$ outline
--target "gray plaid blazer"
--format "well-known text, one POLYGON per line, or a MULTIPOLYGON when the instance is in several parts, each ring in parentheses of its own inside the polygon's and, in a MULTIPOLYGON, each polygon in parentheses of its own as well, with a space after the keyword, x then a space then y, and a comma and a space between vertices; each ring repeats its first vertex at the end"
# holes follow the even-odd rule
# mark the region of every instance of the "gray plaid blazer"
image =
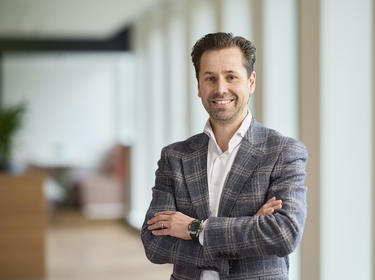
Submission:
POLYGON ((304 184, 307 151, 302 143, 263 126, 254 120, 242 141, 233 165, 227 177, 220 201, 218 217, 210 217, 207 177, 208 136, 203 133, 193 136, 185 141, 172 144, 163 149, 159 160, 152 200, 141 231, 141 235, 147 258, 155 264, 172 263, 174 267, 171 279, 192 280, 200 279, 201 270, 207 269, 219 271, 220 279, 254 279, 283 280, 288 279, 289 262, 287 257, 297 246, 302 236, 306 215, 306 188, 304 184), (204 245, 202 246, 196 241, 179 239, 169 236, 154 236, 147 228, 146 222, 157 212, 166 210, 179 211, 189 216, 202 220, 208 219, 204 231, 204 245), (256 211, 272 196, 282 200, 283 208, 270 215, 255 215, 256 211))

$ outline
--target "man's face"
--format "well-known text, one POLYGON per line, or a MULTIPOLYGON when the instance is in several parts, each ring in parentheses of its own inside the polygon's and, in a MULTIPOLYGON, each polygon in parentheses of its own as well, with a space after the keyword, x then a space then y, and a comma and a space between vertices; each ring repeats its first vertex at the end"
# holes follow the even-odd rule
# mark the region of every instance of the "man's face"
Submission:
POLYGON ((241 51, 238 47, 224 48, 226 49, 205 51, 202 56, 200 62, 200 69, 198 83, 198 94, 202 101, 203 106, 209 114, 212 122, 220 124, 227 124, 237 122, 241 122, 245 117, 247 113, 247 104, 250 94, 254 93, 255 85, 255 72, 251 73, 250 78, 244 65, 243 55, 241 51))

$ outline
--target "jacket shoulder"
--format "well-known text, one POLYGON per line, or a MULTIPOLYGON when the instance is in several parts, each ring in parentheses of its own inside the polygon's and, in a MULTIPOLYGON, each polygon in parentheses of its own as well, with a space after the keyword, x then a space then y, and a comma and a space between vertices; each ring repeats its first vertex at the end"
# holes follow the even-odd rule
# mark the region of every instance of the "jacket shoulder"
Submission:
POLYGON ((278 131, 274 129, 266 127, 261 124, 256 122, 254 125, 253 131, 254 135, 257 135, 258 140, 261 139, 262 144, 264 150, 269 150, 273 151, 278 150, 292 150, 296 152, 300 152, 307 155, 307 151, 306 147, 303 142, 291 137, 284 135, 278 131))
POLYGON ((201 133, 192 136, 185 140, 173 143, 166 146, 162 149, 162 154, 169 155, 178 156, 176 157, 181 157, 187 154, 190 154, 205 145, 208 145, 208 137, 205 133, 201 133))

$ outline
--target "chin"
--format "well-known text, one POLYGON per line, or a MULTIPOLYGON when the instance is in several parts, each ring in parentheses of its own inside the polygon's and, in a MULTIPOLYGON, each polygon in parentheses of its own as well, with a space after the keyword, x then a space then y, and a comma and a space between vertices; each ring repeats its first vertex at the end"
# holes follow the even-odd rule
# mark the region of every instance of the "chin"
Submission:
POLYGON ((216 121, 219 122, 225 123, 229 123, 233 121, 234 117, 234 115, 230 114, 225 114, 227 115, 221 114, 215 114, 211 115, 211 118, 216 121))

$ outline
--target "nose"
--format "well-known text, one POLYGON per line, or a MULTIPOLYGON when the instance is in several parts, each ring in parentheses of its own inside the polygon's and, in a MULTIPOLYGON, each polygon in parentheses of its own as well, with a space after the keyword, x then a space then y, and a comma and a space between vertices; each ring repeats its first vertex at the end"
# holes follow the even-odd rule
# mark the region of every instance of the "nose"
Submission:
POLYGON ((227 91, 227 84, 225 80, 226 79, 220 78, 217 81, 217 93, 222 94, 226 93, 227 91))

